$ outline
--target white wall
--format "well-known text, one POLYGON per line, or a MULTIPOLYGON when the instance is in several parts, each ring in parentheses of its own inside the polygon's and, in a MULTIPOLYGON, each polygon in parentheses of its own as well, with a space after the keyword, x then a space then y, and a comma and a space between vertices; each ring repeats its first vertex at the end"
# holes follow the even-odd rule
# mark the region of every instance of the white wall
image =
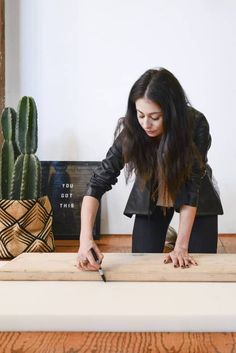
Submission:
MULTIPOLYGON (((236 36, 236 2, 232 0, 121 0, 117 1, 103 0, 6 0, 6 103, 15 106, 21 95, 32 95, 36 100, 39 112, 39 142, 38 157, 43 160, 101 160, 112 142, 112 136, 118 118, 125 113, 129 90, 136 79, 148 68, 159 66, 165 67, 174 73, 181 83, 194 106, 205 114, 210 124, 213 142, 209 155, 209 160, 220 188, 225 214, 219 218, 219 232, 236 233, 234 218, 236 168, 234 162, 236 151, 234 133, 236 129, 236 121, 234 111, 236 88, 236 36)), ((131 185, 126 188, 122 174, 118 183, 103 199, 102 233, 131 233, 133 221, 122 215, 131 185)))

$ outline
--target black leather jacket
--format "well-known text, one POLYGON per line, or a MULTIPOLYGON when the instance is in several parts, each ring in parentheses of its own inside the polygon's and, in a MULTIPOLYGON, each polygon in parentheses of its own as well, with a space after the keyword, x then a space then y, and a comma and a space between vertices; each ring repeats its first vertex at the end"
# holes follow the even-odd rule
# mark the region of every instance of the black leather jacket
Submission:
MULTIPOLYGON (((212 172, 210 167, 207 163, 207 152, 211 144, 211 137, 209 131, 209 125, 204 115, 192 107, 188 107, 189 111, 189 116, 192 120, 193 136, 194 141, 206 164, 206 168, 204 172, 195 165, 193 165, 191 176, 186 182, 177 195, 174 205, 175 210, 179 212, 182 205, 197 206, 197 215, 211 215, 224 214, 219 196, 212 182, 212 172)), ((85 195, 92 196, 100 200, 103 194, 107 191, 111 189, 116 182, 121 170, 124 166, 122 151, 122 131, 108 151, 105 159, 101 162, 100 166, 96 168, 91 178, 87 191, 85 195)), ((130 217, 134 214, 148 215, 152 213, 155 204, 151 199, 152 185, 151 181, 147 182, 143 190, 140 189, 137 176, 127 202, 124 212, 125 215, 130 217)))

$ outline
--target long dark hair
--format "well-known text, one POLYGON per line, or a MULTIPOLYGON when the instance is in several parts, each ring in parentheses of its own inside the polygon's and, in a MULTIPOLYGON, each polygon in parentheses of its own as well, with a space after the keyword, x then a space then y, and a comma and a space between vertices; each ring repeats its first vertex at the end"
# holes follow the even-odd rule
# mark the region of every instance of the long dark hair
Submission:
POLYGON ((122 127, 123 141, 123 155, 126 166, 126 181, 134 171, 143 185, 153 177, 154 185, 152 192, 152 198, 155 200, 159 199, 163 206, 168 207, 172 205, 180 188, 190 175, 193 161, 195 157, 200 160, 193 142, 191 121, 188 116, 188 107, 190 103, 182 87, 176 77, 169 71, 163 68, 147 70, 133 85, 129 94, 127 110, 125 117, 120 120, 116 130, 116 134, 122 127), (155 138, 149 137, 140 125, 137 118, 137 113, 135 103, 138 98, 146 98, 156 103, 161 107, 163 114, 163 133, 159 136, 155 138))

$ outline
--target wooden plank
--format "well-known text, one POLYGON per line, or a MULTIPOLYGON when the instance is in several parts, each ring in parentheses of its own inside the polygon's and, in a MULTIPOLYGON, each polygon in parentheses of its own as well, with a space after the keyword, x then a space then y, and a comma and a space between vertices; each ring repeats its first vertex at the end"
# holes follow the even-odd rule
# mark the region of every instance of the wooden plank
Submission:
POLYGON ((135 353, 178 352, 204 353, 209 352, 232 353, 236 353, 236 333, 175 333, 139 332, 47 332, 5 332, 0 334, 0 346, 3 352, 40 353, 48 352, 59 353, 63 352, 72 353, 78 352, 83 353, 135 353))
MULTIPOLYGON (((174 268, 172 263, 166 264, 163 263, 163 254, 125 253, 106 253, 103 262, 102 266, 105 272, 107 281, 163 282, 174 282, 178 281, 185 282, 191 281, 210 282, 220 281, 221 282, 236 282, 236 254, 194 254, 194 258, 198 261, 199 266, 192 266, 188 269, 174 268)), ((41 280, 45 281, 49 280, 56 281, 64 280, 69 281, 102 281, 97 271, 84 271, 78 270, 75 264, 77 253, 24 253, 0 268, 0 280, 41 280)))

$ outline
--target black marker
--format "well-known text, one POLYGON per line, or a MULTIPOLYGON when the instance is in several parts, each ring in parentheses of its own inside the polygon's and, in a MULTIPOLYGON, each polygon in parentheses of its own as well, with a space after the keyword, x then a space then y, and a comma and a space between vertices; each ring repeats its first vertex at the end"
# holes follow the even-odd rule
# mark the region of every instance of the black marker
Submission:
MULTIPOLYGON (((98 263, 99 263, 99 260, 95 251, 92 247, 91 249, 90 249, 95 261, 98 263)), ((106 280, 104 272, 102 268, 101 269, 101 265, 100 268, 98 270, 101 277, 104 282, 106 282, 106 280)))

